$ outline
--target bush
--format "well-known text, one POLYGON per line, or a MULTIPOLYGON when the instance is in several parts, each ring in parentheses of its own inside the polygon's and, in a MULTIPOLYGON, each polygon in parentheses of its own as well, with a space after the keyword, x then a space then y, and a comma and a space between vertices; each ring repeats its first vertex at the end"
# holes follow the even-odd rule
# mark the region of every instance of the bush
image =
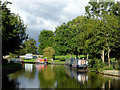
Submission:
POLYGON ((9 57, 10 55, 9 59, 14 58, 18 57, 17 56, 16 54, 10 53, 9 52, 9 57))
POLYGON ((117 70, 120 70, 120 66, 119 67, 118 65, 117 70))
POLYGON ((103 69, 103 68, 107 66, 107 64, 100 61, 102 60, 96 58, 92 59, 89 63, 89 67, 91 71, 95 71, 98 72, 103 69))
POLYGON ((63 58, 59 58, 60 61, 65 61, 65 59, 63 58))
POLYGON ((53 48, 51 47, 47 47, 43 50, 44 52, 43 56, 46 57, 47 57, 48 60, 53 59, 55 57, 52 55, 55 55, 55 52, 53 48))
POLYGON ((106 67, 102 69, 105 70, 113 70, 113 68, 112 67, 108 68, 110 67, 106 67))

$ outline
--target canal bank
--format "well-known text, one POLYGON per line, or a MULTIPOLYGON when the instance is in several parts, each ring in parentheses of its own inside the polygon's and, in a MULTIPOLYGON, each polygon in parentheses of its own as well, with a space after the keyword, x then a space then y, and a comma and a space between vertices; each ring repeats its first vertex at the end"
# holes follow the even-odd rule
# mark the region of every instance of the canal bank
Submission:
POLYGON ((115 76, 120 77, 120 71, 118 70, 102 70, 104 71, 100 71, 99 73, 104 75, 115 76))
MULTIPOLYGON (((49 63, 47 64, 56 65, 66 65, 63 63, 49 63)), ((36 64, 40 64, 42 63, 34 62, 22 62, 25 63, 36 64)))

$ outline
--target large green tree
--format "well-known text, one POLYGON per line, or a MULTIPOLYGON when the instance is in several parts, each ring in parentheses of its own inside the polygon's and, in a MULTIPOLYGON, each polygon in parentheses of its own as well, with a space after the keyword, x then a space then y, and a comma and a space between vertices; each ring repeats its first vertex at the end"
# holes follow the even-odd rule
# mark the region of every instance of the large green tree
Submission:
POLYGON ((11 4, 12 3, 5 1, 7 2, 5 2, 2 4, 0 3, 2 7, 2 54, 3 56, 9 54, 9 52, 13 53, 17 50, 19 50, 20 46, 22 43, 22 41, 26 39, 27 38, 26 31, 26 27, 18 14, 17 15, 13 13, 11 13, 11 11, 8 7, 7 9, 7 4, 11 4))
POLYGON ((101 49, 96 52, 100 52, 101 50, 101 55, 103 63, 104 61, 104 53, 106 49, 108 56, 107 56, 108 58, 108 62, 110 67, 110 52, 112 52, 114 50, 112 49, 109 48, 114 48, 115 51, 116 48, 116 51, 119 47, 119 42, 118 44, 119 40, 118 42, 119 38, 118 38, 119 36, 120 35, 115 33, 119 33, 119 29, 118 25, 119 27, 120 16, 119 18, 120 14, 120 3, 118 2, 115 4, 114 0, 111 2, 106 2, 107 1, 103 2, 102 2, 99 0, 99 2, 94 2, 90 1, 89 3, 90 5, 85 7, 86 11, 86 16, 87 14, 88 18, 94 17, 98 19, 100 19, 101 23, 99 23, 99 25, 96 30, 97 30, 97 34, 96 37, 97 41, 94 44, 94 46, 99 46, 95 48, 97 49, 101 49))
POLYGON ((68 23, 63 23, 62 25, 57 27, 55 32, 56 38, 55 36, 56 50, 59 51, 59 54, 75 54, 76 56, 77 57, 80 53, 82 49, 82 47, 80 45, 81 41, 78 36, 85 30, 86 30, 84 26, 84 25, 86 22, 86 20, 87 18, 83 16, 80 16, 76 18, 71 21, 67 22, 68 23))
POLYGON ((35 46, 36 42, 33 38, 29 38, 28 40, 24 41, 24 43, 25 47, 23 48, 23 52, 25 48, 25 51, 27 53, 32 53, 32 54, 36 53, 37 46, 36 45, 35 46))
POLYGON ((41 54, 43 54, 43 49, 46 47, 53 47, 54 45, 54 38, 55 36, 53 32, 49 30, 44 30, 40 32, 39 38, 38 42, 41 43, 39 45, 38 52, 41 54))
MULTIPOLYGON (((109 1, 107 0, 91 0, 87 3, 89 3, 89 5, 85 7, 86 13, 86 14, 89 18, 94 17, 99 17, 99 18, 103 16, 104 13, 112 14, 110 13, 114 12, 115 13, 114 9, 113 11, 112 8, 112 6, 116 5, 115 4, 114 0, 109 1)), ((116 12, 116 14, 118 10, 116 8, 116 12)))
POLYGON ((56 55, 64 55, 68 53, 69 53, 69 49, 70 49, 68 46, 67 40, 68 41, 70 37, 70 35, 69 37, 70 33, 68 29, 68 25, 64 23, 62 25, 57 27, 55 31, 55 49, 56 55))

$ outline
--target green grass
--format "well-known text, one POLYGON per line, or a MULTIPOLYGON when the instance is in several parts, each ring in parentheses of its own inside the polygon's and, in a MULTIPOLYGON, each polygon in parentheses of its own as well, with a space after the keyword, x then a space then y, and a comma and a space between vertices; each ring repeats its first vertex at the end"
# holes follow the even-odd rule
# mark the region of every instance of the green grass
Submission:
POLYGON ((25 62, 36 62, 36 59, 21 59, 25 62))
MULTIPOLYGON (((59 56, 55 56, 55 59, 53 61, 49 60, 48 63, 65 63, 66 58, 67 59, 70 59, 70 55, 61 55, 59 56)), ((21 59, 25 61, 23 62, 36 62, 36 59, 21 59)), ((85 55, 80 55, 81 58, 85 57, 85 55)), ((74 59, 76 56, 76 55, 72 55, 74 59)))
POLYGON ((64 64, 65 62, 66 61, 54 60, 52 61, 50 60, 49 59, 48 63, 59 63, 64 64))

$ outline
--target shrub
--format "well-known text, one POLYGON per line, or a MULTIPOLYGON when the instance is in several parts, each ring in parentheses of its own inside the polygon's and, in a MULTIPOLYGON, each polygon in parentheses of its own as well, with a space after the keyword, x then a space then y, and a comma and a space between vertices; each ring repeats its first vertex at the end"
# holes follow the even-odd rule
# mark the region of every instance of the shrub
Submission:
POLYGON ((63 58, 59 58, 60 61, 65 61, 65 59, 63 58))
POLYGON ((47 47, 43 50, 44 52, 43 56, 46 57, 47 57, 48 61, 49 60, 54 58, 53 54, 54 56, 55 52, 53 48, 51 47, 47 47))
POLYGON ((120 66, 119 67, 118 65, 117 70, 120 70, 120 66))
POLYGON ((9 52, 9 57, 10 55, 9 59, 14 58, 18 57, 17 56, 16 54, 10 53, 9 52))
POLYGON ((113 68, 112 67, 108 68, 110 67, 106 67, 102 69, 105 70, 113 70, 113 68))

